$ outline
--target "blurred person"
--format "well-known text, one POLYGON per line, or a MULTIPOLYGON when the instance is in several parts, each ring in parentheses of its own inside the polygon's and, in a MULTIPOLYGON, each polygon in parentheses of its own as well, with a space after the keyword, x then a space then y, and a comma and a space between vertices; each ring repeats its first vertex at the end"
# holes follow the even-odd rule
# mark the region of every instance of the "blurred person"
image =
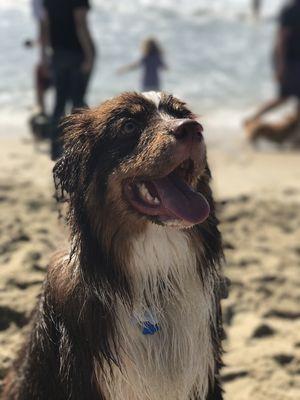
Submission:
MULTIPOLYGON (((44 29, 44 25, 45 11, 43 5, 43 0, 32 0, 32 9, 33 15, 37 23, 38 27, 38 37, 36 42, 41 48, 39 59, 35 69, 35 87, 37 107, 38 107, 37 115, 46 115, 45 104, 45 94, 47 90, 51 87, 51 83, 50 58, 46 48, 41 45, 43 41, 44 29)), ((34 47, 35 41, 28 40, 23 44, 27 47, 34 47)))
POLYGON ((262 0, 252 0, 252 9, 253 15, 256 19, 257 18, 259 17, 262 4, 262 0))
POLYGON ((142 55, 141 59, 128 65, 123 67, 118 70, 119 73, 123 73, 137 69, 142 67, 143 73, 142 78, 142 82, 141 86, 143 91, 157 91, 161 90, 160 75, 160 70, 168 68, 167 67, 164 60, 162 49, 156 40, 152 38, 147 38, 142 44, 142 55))
POLYGON ((89 0, 44 0, 45 14, 45 28, 44 47, 50 46, 53 52, 52 61, 53 65, 54 81, 56 96, 52 120, 53 125, 51 151, 51 157, 54 161, 61 155, 62 149, 60 141, 60 130, 59 125, 61 118, 65 115, 67 105, 71 105, 72 111, 86 106, 85 97, 90 76, 93 68, 95 57, 95 48, 93 40, 91 36, 87 18, 90 7, 89 0))
POLYGON ((275 74, 278 85, 278 94, 276 98, 269 101, 262 106, 252 117, 248 118, 245 122, 246 125, 254 122, 258 120, 266 113, 280 106, 291 98, 295 98, 297 101, 297 112, 295 117, 300 121, 300 0, 293 0, 284 6, 280 14, 279 23, 279 28, 277 34, 275 46, 274 59, 275 74))

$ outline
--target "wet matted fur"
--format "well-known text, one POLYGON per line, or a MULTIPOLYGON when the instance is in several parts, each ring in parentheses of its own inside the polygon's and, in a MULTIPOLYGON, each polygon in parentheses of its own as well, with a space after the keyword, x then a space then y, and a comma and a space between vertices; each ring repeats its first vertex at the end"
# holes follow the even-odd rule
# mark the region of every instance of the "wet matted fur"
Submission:
POLYGON ((100 107, 69 116, 64 123, 64 154, 53 169, 58 199, 68 203, 67 221, 71 231, 71 249, 69 253, 57 254, 50 264, 40 299, 33 316, 31 332, 7 380, 3 399, 20 400, 162 400, 222 400, 222 392, 218 376, 221 365, 221 343, 222 329, 220 305, 220 294, 222 247, 212 194, 209 185, 210 178, 201 126, 184 103, 170 95, 152 92, 144 94, 126 93, 104 103, 100 107), (152 332, 146 334, 150 318, 152 332))

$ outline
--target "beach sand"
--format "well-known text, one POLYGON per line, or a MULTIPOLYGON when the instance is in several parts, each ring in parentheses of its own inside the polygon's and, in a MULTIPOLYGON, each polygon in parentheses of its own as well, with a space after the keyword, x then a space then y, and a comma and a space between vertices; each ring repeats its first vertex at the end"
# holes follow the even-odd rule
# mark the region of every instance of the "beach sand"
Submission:
MULTIPOLYGON (((217 201, 227 261, 225 272, 232 282, 229 298, 223 301, 225 330, 227 338, 224 342, 225 355, 224 360, 226 365, 222 374, 227 400, 284 400, 300 398, 300 158, 299 153, 256 153, 244 145, 235 150, 223 152, 209 147, 209 158, 214 177, 213 184, 217 201)), ((40 289, 50 254, 67 240, 67 233, 57 215, 57 209, 53 194, 53 186, 51 175, 52 164, 45 153, 37 152, 29 139, 0 139, 0 200, 1 206, 0 231, 0 380, 2 380, 21 343, 30 314, 40 289)))

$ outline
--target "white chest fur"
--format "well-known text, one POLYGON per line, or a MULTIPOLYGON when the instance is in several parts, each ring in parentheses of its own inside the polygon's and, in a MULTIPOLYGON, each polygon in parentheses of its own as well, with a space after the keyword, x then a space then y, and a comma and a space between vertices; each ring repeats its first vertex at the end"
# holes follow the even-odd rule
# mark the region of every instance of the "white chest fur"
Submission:
POLYGON ((214 363, 209 324, 212 316, 213 308, 209 284, 202 284, 197 272, 197 263, 195 253, 188 238, 184 232, 161 227, 151 224, 145 233, 132 242, 130 268, 136 294, 134 312, 127 310, 122 302, 118 306, 118 329, 121 347, 122 371, 115 366, 112 377, 104 377, 108 400, 189 400, 193 398, 192 393, 196 393, 198 399, 204 400, 208 389, 209 380, 214 368, 214 363), (150 309, 154 313, 159 325, 159 331, 152 335, 143 335, 141 327, 137 319, 150 309))

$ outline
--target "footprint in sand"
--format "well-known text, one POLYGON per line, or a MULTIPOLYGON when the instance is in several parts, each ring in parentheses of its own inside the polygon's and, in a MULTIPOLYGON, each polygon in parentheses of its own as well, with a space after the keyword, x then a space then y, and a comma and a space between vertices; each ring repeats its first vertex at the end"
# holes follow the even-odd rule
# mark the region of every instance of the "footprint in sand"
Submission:
POLYGON ((270 318, 274 317, 284 319, 288 319, 292 320, 299 319, 300 317, 300 311, 298 312, 299 311, 283 310, 273 309, 264 314, 265 319, 266 318, 270 318))
POLYGON ((251 337, 257 339, 259 339, 272 336, 276 333, 275 329, 274 329, 270 326, 266 324, 262 323, 254 329, 254 330, 251 337))
POLYGON ((273 357, 274 361, 276 361, 279 365, 284 366, 289 364, 292 363, 295 358, 293 355, 289 354, 280 353, 282 354, 278 354, 273 357))
POLYGON ((250 258, 242 258, 238 261, 238 265, 241 267, 247 267, 253 265, 260 265, 261 263, 261 262, 258 258, 254 258, 248 257, 250 258))
POLYGON ((22 290, 26 290, 26 289, 35 285, 41 285, 43 281, 42 279, 38 279, 31 281, 19 281, 12 278, 13 279, 8 280, 7 283, 7 284, 22 290))
POLYGON ((0 192, 3 192, 1 191, 5 192, 13 190, 15 186, 14 184, 0 184, 0 192))
POLYGON ((41 259, 42 254, 38 251, 31 251, 27 253, 24 259, 24 263, 29 263, 35 262, 41 259))
POLYGON ((283 284, 286 280, 287 279, 283 277, 279 277, 278 275, 267 275, 257 278, 254 279, 255 282, 268 283, 272 283, 283 284))
POLYGON ((20 328, 27 324, 28 320, 25 316, 25 314, 21 312, 14 310, 7 306, 0 306, 0 331, 2 331, 8 329, 11 323, 14 323, 20 328))
POLYGON ((248 376, 248 371, 240 369, 230 369, 232 368, 228 369, 223 373, 221 378, 222 382, 226 383, 248 376))

